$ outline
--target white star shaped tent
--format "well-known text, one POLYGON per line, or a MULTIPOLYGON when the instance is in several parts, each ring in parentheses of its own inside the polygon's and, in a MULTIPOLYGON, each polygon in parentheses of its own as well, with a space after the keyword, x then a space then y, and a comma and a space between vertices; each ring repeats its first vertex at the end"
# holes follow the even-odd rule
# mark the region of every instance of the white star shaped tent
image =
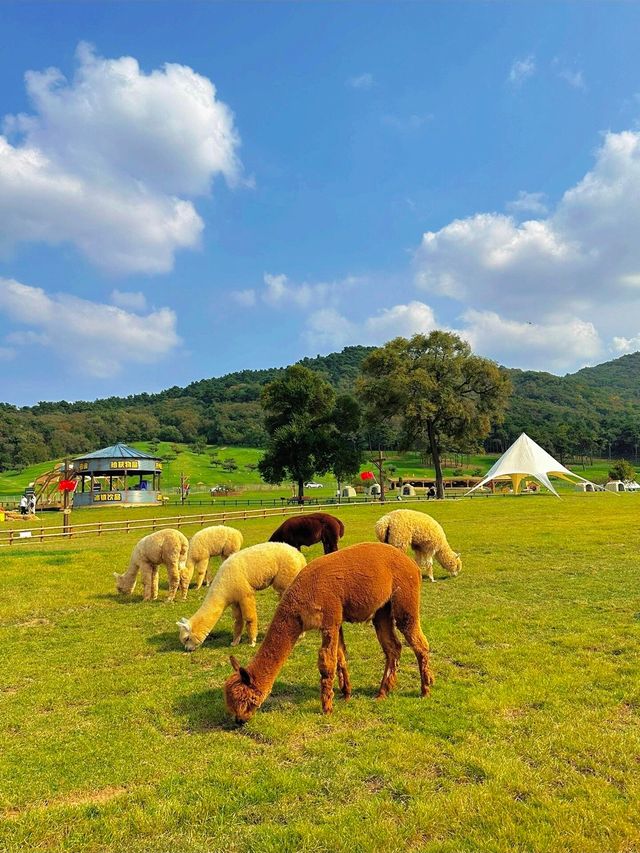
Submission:
MULTIPOLYGON (((529 478, 533 478, 539 481, 555 495, 560 497, 549 480, 549 476, 554 476, 573 482, 577 480, 587 483, 591 482, 569 470, 558 462, 527 435, 524 431, 520 436, 489 470, 484 479, 467 492, 465 496, 470 494, 490 481, 501 480, 511 480, 514 494, 517 494, 523 481, 529 478)), ((591 484, 598 489, 602 488, 591 484)))

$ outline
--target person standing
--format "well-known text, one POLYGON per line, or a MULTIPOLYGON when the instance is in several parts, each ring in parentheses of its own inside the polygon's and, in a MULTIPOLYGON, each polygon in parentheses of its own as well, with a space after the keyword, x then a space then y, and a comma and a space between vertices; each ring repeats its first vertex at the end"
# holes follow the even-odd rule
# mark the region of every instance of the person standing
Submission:
POLYGON ((20 500, 20 515, 27 515, 28 509, 28 500, 26 496, 27 495, 23 495, 20 500))

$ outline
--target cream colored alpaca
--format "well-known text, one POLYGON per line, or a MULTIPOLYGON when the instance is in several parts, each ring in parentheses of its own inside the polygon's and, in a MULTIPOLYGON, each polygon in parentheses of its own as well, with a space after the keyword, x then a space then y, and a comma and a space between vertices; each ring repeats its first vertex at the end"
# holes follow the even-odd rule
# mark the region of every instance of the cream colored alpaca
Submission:
POLYGON ((167 569, 169 584, 167 601, 172 602, 175 598, 178 587, 182 589, 184 601, 188 590, 188 581, 186 567, 186 561, 188 549, 188 540, 180 531, 173 529, 163 529, 148 535, 141 539, 133 549, 128 568, 123 574, 114 573, 117 591, 123 594, 131 594, 134 590, 139 570, 142 576, 144 601, 156 600, 158 596, 159 565, 164 564, 167 569))
POLYGON ((305 557, 296 549, 284 543, 264 543, 250 547, 230 556, 222 563, 211 584, 200 608, 190 619, 183 618, 177 624, 180 630, 180 640, 188 652, 192 651, 202 644, 228 606, 232 608, 234 619, 234 634, 231 646, 237 645, 240 641, 245 621, 250 644, 255 647, 258 630, 255 592, 271 586, 281 596, 306 563, 305 557))
POLYGON ((462 570, 462 562, 459 554, 455 553, 448 544, 444 530, 438 522, 426 513, 405 509, 393 511, 379 519, 374 527, 378 541, 390 544, 403 551, 410 547, 413 551, 417 562, 423 572, 425 571, 432 582, 434 581, 433 570, 433 561, 434 555, 438 561, 451 575, 455 576, 462 570))
POLYGON ((211 582, 211 575, 209 569, 210 558, 214 556, 221 556, 223 560, 241 549, 243 542, 242 534, 238 530, 222 525, 216 525, 199 530, 194 534, 189 543, 189 549, 187 559, 187 567, 189 583, 195 577, 195 588, 199 590, 206 576, 205 586, 211 582))

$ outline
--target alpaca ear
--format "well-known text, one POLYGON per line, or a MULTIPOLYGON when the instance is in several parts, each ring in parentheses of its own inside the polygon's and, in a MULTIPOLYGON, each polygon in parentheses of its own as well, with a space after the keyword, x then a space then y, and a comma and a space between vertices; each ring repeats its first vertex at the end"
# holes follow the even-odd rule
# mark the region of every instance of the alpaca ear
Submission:
POLYGON ((239 662, 235 656, 231 654, 230 661, 233 668, 240 676, 242 683, 248 686, 251 684, 251 676, 249 672, 239 664, 239 662))

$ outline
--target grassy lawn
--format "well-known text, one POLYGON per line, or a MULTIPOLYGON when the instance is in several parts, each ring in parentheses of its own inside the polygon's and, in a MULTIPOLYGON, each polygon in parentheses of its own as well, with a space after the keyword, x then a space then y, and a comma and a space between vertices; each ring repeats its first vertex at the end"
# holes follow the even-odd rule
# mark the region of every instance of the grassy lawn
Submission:
MULTIPOLYGON (((382 672, 382 655, 370 625, 345 627, 355 697, 326 718, 320 713, 316 632, 302 638, 279 676, 272 695, 251 723, 239 730, 225 717, 220 688, 229 673, 230 613, 226 613, 203 648, 190 655, 181 652, 174 621, 195 611, 205 592, 190 592, 188 602, 143 604, 138 594, 127 600, 114 596, 112 571, 123 569, 136 536, 119 534, 43 546, 33 543, 1 551, 3 590, 0 612, 3 654, 0 663, 0 850, 110 851, 203 853, 207 851, 432 851, 436 853, 516 851, 596 853, 640 850, 640 627, 638 571, 640 495, 543 496, 434 503, 428 508, 445 526, 452 546, 463 552, 464 572, 454 580, 437 570, 435 584, 423 583, 423 627, 432 647, 436 683, 429 699, 420 700, 416 661, 405 647, 397 690, 384 703, 373 700, 382 672)), ((342 508, 347 544, 371 539, 380 506, 342 508)), ((247 546, 264 540, 279 522, 271 519, 240 522, 247 546)), ((270 590, 257 594, 261 637, 274 609, 276 598, 270 590)), ((244 663, 252 651, 243 643, 237 654, 244 663)))

